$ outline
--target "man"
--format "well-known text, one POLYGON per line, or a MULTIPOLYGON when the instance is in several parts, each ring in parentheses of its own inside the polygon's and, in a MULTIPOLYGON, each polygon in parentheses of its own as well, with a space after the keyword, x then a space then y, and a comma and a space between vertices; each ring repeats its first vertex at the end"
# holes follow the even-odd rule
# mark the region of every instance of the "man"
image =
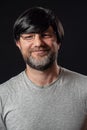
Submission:
POLYGON ((0 85, 0 130, 82 130, 84 122, 86 118, 87 110, 87 103, 86 105, 87 97, 87 77, 81 74, 76 73, 66 69, 58 65, 57 60, 58 53, 64 34, 63 26, 60 21, 57 17, 51 10, 40 7, 34 7, 27 10, 22 14, 18 18, 15 23, 13 29, 15 42, 21 53, 25 62, 26 66, 25 70, 16 76, 10 79, 4 83, 0 85))

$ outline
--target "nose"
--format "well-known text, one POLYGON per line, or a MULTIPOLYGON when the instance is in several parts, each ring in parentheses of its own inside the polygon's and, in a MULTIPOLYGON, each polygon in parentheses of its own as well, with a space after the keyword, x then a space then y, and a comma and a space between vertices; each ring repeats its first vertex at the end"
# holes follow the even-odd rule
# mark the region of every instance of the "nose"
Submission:
POLYGON ((41 34, 35 34, 34 42, 35 46, 41 46, 43 43, 43 41, 40 35, 41 34))

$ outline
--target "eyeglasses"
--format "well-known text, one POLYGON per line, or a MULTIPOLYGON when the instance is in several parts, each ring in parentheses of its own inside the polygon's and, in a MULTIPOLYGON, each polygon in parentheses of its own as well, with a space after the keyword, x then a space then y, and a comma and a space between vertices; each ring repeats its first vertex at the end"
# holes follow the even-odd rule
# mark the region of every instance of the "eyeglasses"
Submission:
MULTIPOLYGON (((24 40, 28 42, 32 42, 35 38, 37 34, 36 33, 30 33, 28 34, 22 34, 20 37, 24 40)), ((55 35, 56 37, 55 32, 50 32, 52 33, 47 32, 45 33, 38 34, 39 35, 41 39, 48 40, 52 40, 54 37, 55 35)))

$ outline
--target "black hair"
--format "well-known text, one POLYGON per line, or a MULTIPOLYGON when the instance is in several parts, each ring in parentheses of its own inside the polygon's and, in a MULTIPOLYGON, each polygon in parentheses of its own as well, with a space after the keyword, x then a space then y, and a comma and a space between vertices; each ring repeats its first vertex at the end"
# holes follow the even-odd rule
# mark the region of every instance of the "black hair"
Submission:
POLYGON ((56 34, 57 38, 58 41, 61 42, 62 42, 63 36, 64 38, 64 30, 62 25, 60 21, 57 16, 56 16, 52 10, 41 7, 33 7, 29 9, 28 9, 19 16, 15 22, 13 27, 13 31, 14 39, 15 41, 19 40, 21 34, 26 34, 31 32, 34 33, 32 32, 36 33, 40 33, 48 29, 49 26, 52 26, 53 29, 56 34))

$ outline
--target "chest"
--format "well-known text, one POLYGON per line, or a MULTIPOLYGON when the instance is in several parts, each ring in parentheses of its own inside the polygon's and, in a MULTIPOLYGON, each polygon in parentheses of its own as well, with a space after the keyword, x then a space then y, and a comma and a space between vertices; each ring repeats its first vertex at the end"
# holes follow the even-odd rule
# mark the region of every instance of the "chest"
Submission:
POLYGON ((50 94, 45 96, 41 95, 36 95, 36 96, 32 94, 23 96, 17 99, 13 102, 10 102, 5 109, 5 119, 6 125, 9 130, 20 130, 18 129, 25 130, 23 129, 30 130, 80 130, 80 128, 84 120, 85 116, 85 109, 84 102, 74 96, 71 95, 73 94, 63 94, 62 92, 61 96, 56 93, 52 93, 50 94))

